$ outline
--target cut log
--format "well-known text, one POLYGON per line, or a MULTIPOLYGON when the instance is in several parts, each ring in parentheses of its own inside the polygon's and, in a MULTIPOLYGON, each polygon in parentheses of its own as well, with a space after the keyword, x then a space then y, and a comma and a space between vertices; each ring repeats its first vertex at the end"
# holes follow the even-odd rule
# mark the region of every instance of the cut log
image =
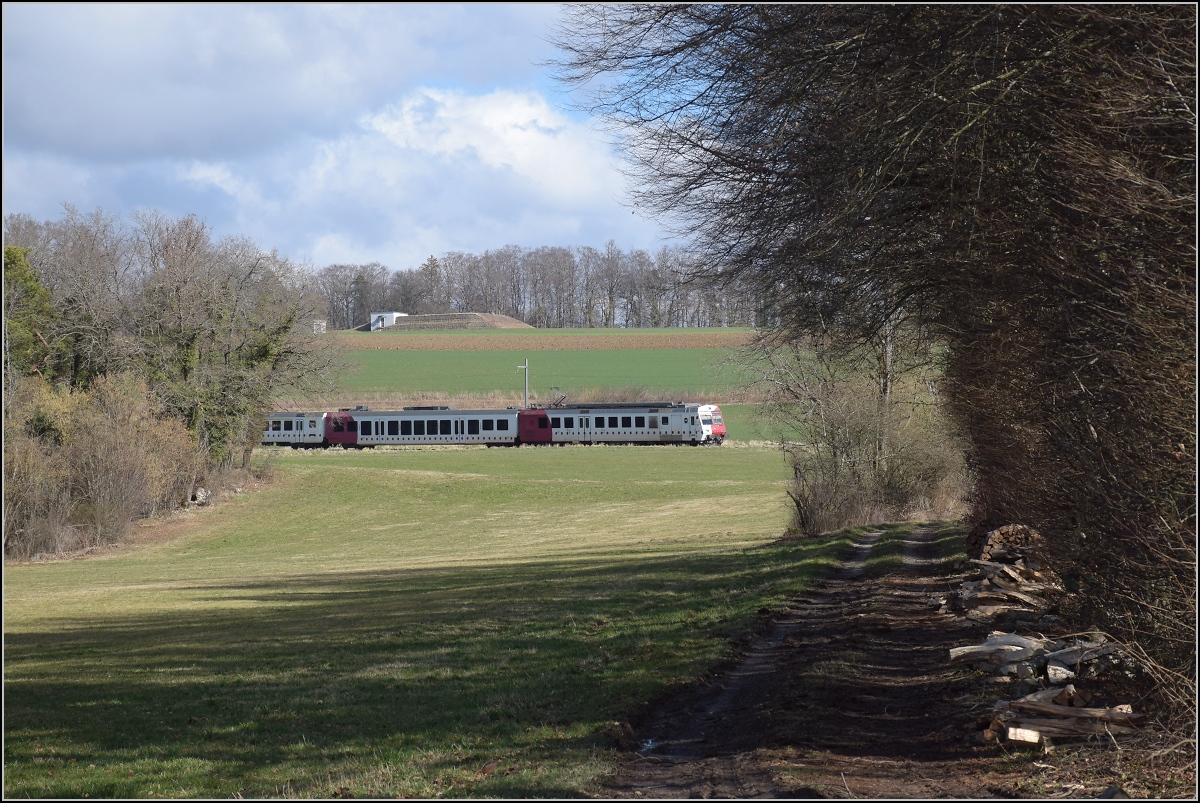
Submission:
POLYGON ((997 576, 987 581, 990 585, 1007 590, 1030 594, 1034 594, 1044 592, 1057 592, 1061 590, 1056 587, 1049 584, 1029 582, 1025 580, 1015 581, 1010 578, 997 576))
POLYGON ((1086 642, 1055 651, 1047 655, 1047 659, 1056 661, 1068 667, 1076 667, 1083 662, 1121 651, 1121 647, 1114 644, 1095 642, 1086 642))
MULTIPOLYGON (((1025 696, 1014 702, 1049 702, 1056 699, 1066 691, 1057 687, 1049 687, 1051 688, 1042 689, 1025 696)), ((1069 686, 1066 688, 1074 688, 1069 686)))
POLYGON ((1010 741, 1038 744, 1042 743, 1042 734, 1036 730, 1029 729, 1022 727, 1008 726, 1006 732, 1007 739, 1010 741))
POLYGON ((1020 716, 1009 725, 1010 730, 1014 726, 1038 731, 1040 733, 1057 736, 1086 735, 1104 734, 1125 735, 1137 733, 1137 729, 1128 725, 1111 723, 1098 720, 1020 716))
POLYGON ((1060 690, 1053 687, 1045 691, 1057 691, 1058 693, 1050 700, 1037 699, 1038 702, 1053 702, 1059 705, 1066 706, 1085 707, 1094 695, 1090 692, 1085 690, 1079 690, 1073 684, 1068 684, 1060 690))
POLYGON ((980 566, 986 574, 994 575, 1002 572, 1013 571, 1008 565, 1003 563, 979 559, 972 559, 969 562, 980 566))
POLYGON ((1000 586, 994 591, 989 593, 1002 596, 1006 596, 1016 600, 1037 609, 1048 607, 1048 603, 1041 599, 1016 590, 1011 590, 1000 586))
POLYGON ((1075 678, 1075 672, 1065 666, 1061 663, 1056 661, 1048 661, 1046 668, 1048 680, 1053 684, 1065 683, 1075 678))
MULTIPOLYGON (((951 662, 978 660, 990 660, 993 656, 1013 653, 1024 652, 1025 648, 1016 645, 1000 644, 985 644, 972 646, 951 648, 950 653, 951 662)), ((1008 660, 996 662, 1008 663, 1008 660)))
POLYGON ((1010 710, 1057 717, 1099 720, 1105 722, 1130 725, 1144 720, 1146 715, 1109 708, 1093 708, 1064 706, 1046 702, 1022 700, 1009 703, 1010 710))

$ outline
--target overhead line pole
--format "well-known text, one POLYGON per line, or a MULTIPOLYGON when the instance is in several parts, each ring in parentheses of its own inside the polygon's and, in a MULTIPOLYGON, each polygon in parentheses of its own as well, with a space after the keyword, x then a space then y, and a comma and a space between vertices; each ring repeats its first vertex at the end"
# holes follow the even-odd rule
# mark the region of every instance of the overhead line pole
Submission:
POLYGON ((529 394, 528 371, 529 367, 527 358, 522 366, 517 366, 518 369, 524 370, 524 409, 529 409, 529 394))

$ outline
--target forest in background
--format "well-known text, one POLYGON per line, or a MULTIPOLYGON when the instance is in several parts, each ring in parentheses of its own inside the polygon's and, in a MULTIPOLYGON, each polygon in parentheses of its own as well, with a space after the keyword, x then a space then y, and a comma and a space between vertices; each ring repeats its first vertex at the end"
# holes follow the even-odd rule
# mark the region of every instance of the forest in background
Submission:
POLYGON ((604 247, 524 247, 510 245, 476 254, 454 251, 428 259, 416 270, 393 270, 381 264, 331 264, 316 271, 317 286, 325 304, 330 328, 349 329, 367 324, 371 312, 391 311, 418 314, 473 312, 503 314, 540 328, 689 327, 765 326, 774 321, 751 285, 721 276, 720 271, 701 271, 696 255, 682 246, 664 246, 654 254, 642 249, 623 250, 611 239, 604 247))

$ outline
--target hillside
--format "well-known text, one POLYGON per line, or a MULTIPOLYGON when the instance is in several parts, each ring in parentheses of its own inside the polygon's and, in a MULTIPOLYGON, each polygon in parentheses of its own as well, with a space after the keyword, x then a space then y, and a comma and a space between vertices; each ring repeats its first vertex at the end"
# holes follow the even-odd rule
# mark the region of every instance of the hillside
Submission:
POLYGON ((448 314, 413 315, 408 316, 393 326, 383 328, 387 330, 464 329, 530 329, 535 327, 505 315, 485 313, 450 313, 448 314))

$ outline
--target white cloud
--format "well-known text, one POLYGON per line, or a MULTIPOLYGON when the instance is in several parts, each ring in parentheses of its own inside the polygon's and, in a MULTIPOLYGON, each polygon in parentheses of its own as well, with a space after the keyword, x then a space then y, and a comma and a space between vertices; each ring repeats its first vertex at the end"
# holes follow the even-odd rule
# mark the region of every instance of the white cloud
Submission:
POLYGON ((507 169, 558 199, 579 201, 601 195, 611 198, 619 189, 609 155, 602 141, 588 127, 572 122, 552 108, 539 93, 500 90, 476 97, 460 91, 420 89, 393 107, 363 118, 365 128, 381 133, 400 149, 448 159, 474 158, 490 169, 507 169))
POLYGON ((4 210, 52 219, 65 203, 124 214, 145 207, 173 215, 196 213, 221 234, 243 234, 293 257, 315 263, 379 261, 400 269, 449 250, 480 251, 505 245, 601 245, 611 237, 627 247, 654 247, 661 231, 619 205, 622 180, 600 135, 547 101, 549 82, 535 64, 551 55, 543 36, 557 10, 543 5, 91 5, 5 4, 4 8, 4 210))
POLYGON ((527 30, 541 28, 556 12, 553 7, 506 5, 499 6, 319 4, 271 5, 229 4, 4 4, 3 9, 3 73, 6 140, 9 146, 62 152, 87 158, 222 158, 268 148, 299 133, 331 135, 356 118, 362 108, 380 107, 403 93, 408 86, 434 78, 463 85, 494 86, 498 81, 538 81, 535 62, 549 47, 527 30))
POLYGON ((255 182, 235 176, 229 167, 223 164, 208 164, 200 162, 195 162, 181 172, 181 178, 186 181, 190 181, 202 186, 212 186, 226 193, 243 206, 261 206, 273 211, 278 209, 278 203, 265 201, 260 190, 255 182))

